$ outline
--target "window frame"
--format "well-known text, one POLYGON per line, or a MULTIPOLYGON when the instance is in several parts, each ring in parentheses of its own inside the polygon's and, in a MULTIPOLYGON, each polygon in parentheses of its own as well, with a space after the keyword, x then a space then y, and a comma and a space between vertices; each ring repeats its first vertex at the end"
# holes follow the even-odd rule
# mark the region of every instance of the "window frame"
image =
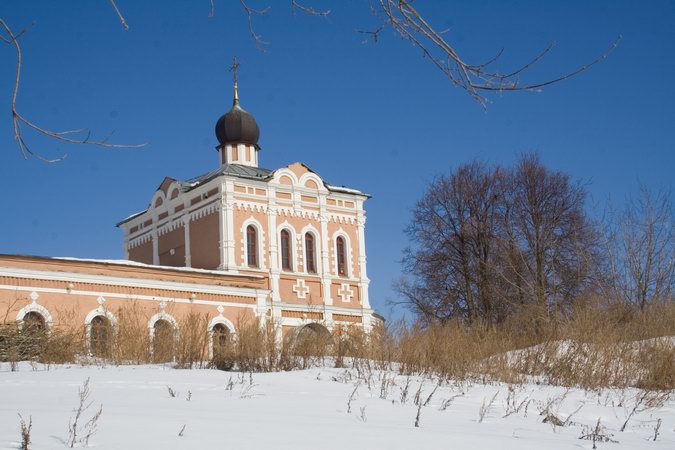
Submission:
POLYGON ((292 272, 293 270, 293 263, 292 240, 292 234, 287 228, 283 228, 280 232, 280 250, 281 268, 282 270, 292 272))
POLYGON ((304 237, 305 251, 305 272, 312 274, 317 274, 318 272, 317 268, 316 253, 316 242, 317 240, 314 234, 308 231, 306 232, 304 237))
POLYGON ((259 231, 253 224, 249 224, 246 228, 246 263, 249 268, 260 268, 260 262, 258 244, 258 235, 259 231))
POLYGON ((336 264, 336 271, 338 276, 343 277, 348 277, 347 257, 347 248, 346 239, 342 236, 337 236, 335 240, 336 264))

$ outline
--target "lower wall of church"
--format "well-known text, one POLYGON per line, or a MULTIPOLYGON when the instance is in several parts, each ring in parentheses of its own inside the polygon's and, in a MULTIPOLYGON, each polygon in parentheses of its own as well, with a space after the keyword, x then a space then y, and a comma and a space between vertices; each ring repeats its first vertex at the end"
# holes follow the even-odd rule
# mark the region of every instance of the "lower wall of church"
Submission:
MULTIPOLYGON (((112 330, 124 329, 125 324, 145 331, 153 346, 161 336, 172 336, 165 331, 174 329, 174 336, 196 324, 213 336, 223 332, 234 337, 244 325, 273 320, 279 337, 287 336, 290 331, 298 332, 306 327, 322 333, 349 326, 371 327, 372 311, 358 308, 358 297, 343 304, 328 306, 322 302, 320 284, 318 280, 308 278, 306 283, 291 284, 290 279, 281 285, 286 297, 297 301, 272 302, 266 278, 253 274, 225 274, 189 269, 150 267, 93 260, 76 260, 0 255, 0 324, 17 322, 20 326, 40 326, 47 330, 83 331, 88 348, 95 348, 96 327, 107 326, 107 336, 115 335, 112 330)), ((341 290, 335 293, 336 297, 353 295, 359 287, 343 285, 341 290)))
POLYGON ((21 321, 28 312, 35 312, 41 316, 48 327, 87 327, 96 316, 104 316, 109 318, 113 324, 130 317, 145 323, 151 329, 158 317, 163 317, 173 323, 178 324, 190 315, 198 315, 209 323, 217 318, 234 328, 243 321, 252 321, 256 316, 256 307, 254 302, 238 305, 224 305, 219 302, 212 302, 195 299, 166 299, 159 297, 152 299, 133 297, 111 297, 102 292, 78 293, 65 293, 47 292, 39 290, 24 290, 0 289, 0 322, 21 321))

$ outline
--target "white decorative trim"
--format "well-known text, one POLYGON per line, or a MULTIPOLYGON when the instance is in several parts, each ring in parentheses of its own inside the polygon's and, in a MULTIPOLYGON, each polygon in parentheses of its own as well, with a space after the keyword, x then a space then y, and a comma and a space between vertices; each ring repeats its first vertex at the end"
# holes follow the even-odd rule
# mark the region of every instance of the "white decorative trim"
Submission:
POLYGON ((208 328, 211 333, 213 328, 216 324, 224 324, 229 331, 233 336, 235 333, 235 329, 234 324, 229 320, 220 314, 217 316, 213 317, 209 323, 208 328))
POLYGON ((324 185, 323 180, 316 174, 312 172, 308 171, 307 173, 303 174, 300 178, 298 182, 299 187, 305 188, 302 191, 315 193, 317 191, 321 193, 327 194, 328 192, 324 185), (317 185, 317 189, 312 188, 305 186, 308 180, 314 181, 317 185))
POLYGON ((351 300, 354 296, 354 292, 351 288, 350 284, 346 283, 341 283, 341 287, 342 288, 337 291, 338 294, 341 298, 343 302, 351 302, 351 300))
POLYGON ((275 171, 273 179, 269 183, 274 184, 281 186, 289 186, 285 184, 282 184, 280 180, 283 175, 287 176, 291 179, 293 187, 300 184, 298 178, 292 170, 287 167, 283 167, 275 171))
MULTIPOLYGON (((89 312, 85 318, 84 324, 85 322, 86 334, 87 338, 86 343, 87 349, 89 349, 91 342, 91 324, 92 320, 96 317, 102 316, 108 319, 112 329, 114 329, 117 323, 115 316, 111 312, 104 309, 101 302, 100 305, 99 307, 89 312)), ((99 297, 100 300, 103 297, 99 297)))
MULTIPOLYGON (((120 299, 159 302, 163 301, 177 303, 207 305, 220 304, 232 307, 257 309, 256 304, 246 304, 231 302, 204 300, 156 296, 138 295, 134 295, 106 292, 88 291, 72 290, 70 294, 78 296, 93 296, 100 294, 108 298, 115 298, 120 299)), ((19 287, 11 285, 0 285, 0 290, 29 291, 33 289, 29 287, 19 287)), ((61 294, 65 291, 62 289, 46 288, 38 288, 39 292, 44 292, 61 294)), ((255 290, 257 296, 261 292, 270 292, 267 290, 255 290)))
POLYGON ((99 316, 103 316, 109 319, 112 326, 116 325, 117 321, 113 313, 104 309, 101 303, 99 307, 89 312, 85 318, 84 324, 87 326, 87 334, 89 335, 90 328, 91 326, 91 322, 95 317, 99 316))
POLYGON ((162 310, 154 315, 150 318, 147 324, 151 339, 154 337, 154 327, 156 323, 160 320, 164 320, 170 323, 174 329, 174 333, 177 333, 178 329, 178 324, 176 320, 173 316, 162 310))
POLYGON ((301 299, 305 299, 310 290, 310 288, 305 284, 305 280, 300 278, 296 279, 296 284, 292 287, 292 291, 296 293, 297 298, 301 299))
POLYGON ((213 330, 214 326, 218 324, 222 324, 228 329, 230 338, 235 339, 236 335, 234 326, 231 321, 223 316, 222 315, 223 310, 222 306, 217 307, 220 315, 216 316, 209 322, 208 327, 209 343, 208 347, 209 353, 209 359, 212 359, 214 354, 213 347, 213 330))
MULTIPOLYGON (((48 330, 50 330, 52 326, 53 322, 52 317, 48 310, 43 306, 36 303, 36 301, 32 302, 23 308, 17 313, 16 320, 18 322, 23 322, 24 316, 30 312, 34 312, 40 314, 42 317, 48 330)), ((31 296, 33 293, 37 295, 34 290, 31 296)))
MULTIPOLYGON (((0 275, 12 277, 69 282, 81 282, 114 286, 120 286, 193 292, 246 297, 255 297, 255 289, 232 286, 217 286, 157 280, 120 277, 109 276, 70 272, 60 272, 4 267, 0 267, 0 275)), ((66 293, 66 289, 41 288, 37 291, 46 292, 66 293)), ((197 268, 193 273, 202 273, 197 268)), ((100 294, 106 297, 112 296, 107 294, 100 294)), ((85 294, 92 294, 88 291, 84 291, 85 294)), ((19 289, 30 291, 35 289, 19 289)), ((15 285, 9 289, 16 289, 15 285)), ((124 267, 134 267, 132 266, 120 266, 124 267)), ((193 272, 188 270, 188 274, 193 272)), ((74 289, 71 293, 75 293, 74 289)))
POLYGON ((151 201, 149 210, 153 210, 166 209, 167 205, 167 201, 166 196, 162 190, 158 189, 153 195, 151 201), (157 200, 160 199, 160 197, 162 201, 161 205, 156 205, 157 200))

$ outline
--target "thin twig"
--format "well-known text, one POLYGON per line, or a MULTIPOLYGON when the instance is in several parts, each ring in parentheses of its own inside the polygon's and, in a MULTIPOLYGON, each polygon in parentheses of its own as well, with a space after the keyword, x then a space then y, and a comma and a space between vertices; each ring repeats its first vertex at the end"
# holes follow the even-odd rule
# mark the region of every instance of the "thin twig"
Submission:
POLYGON ((331 10, 319 11, 315 10, 314 8, 305 6, 300 3, 296 0, 291 0, 291 4, 292 12, 295 13, 295 10, 298 9, 310 15, 315 16, 328 16, 331 12, 331 10))
POLYGON ((147 145, 146 143, 140 144, 112 144, 108 142, 110 135, 102 140, 90 140, 90 131, 87 129, 77 129, 58 132, 46 129, 29 120, 18 111, 17 106, 17 100, 21 79, 22 57, 22 53, 18 38, 25 33, 28 27, 15 34, 3 19, 0 19, 0 25, 5 32, 7 37, 0 35, 1 41, 7 44, 13 45, 16 51, 17 60, 14 85, 11 98, 11 106, 14 136, 18 146, 25 160, 30 156, 49 163, 57 162, 63 160, 66 156, 65 154, 59 158, 53 159, 46 158, 40 154, 35 152, 29 147, 24 138, 21 126, 24 125, 48 137, 71 144, 85 144, 111 148, 138 148, 147 145), (68 135, 84 134, 83 138, 73 138, 68 135))
POLYGON ((485 108, 487 100, 480 91, 539 91, 544 87, 569 79, 585 71, 605 59, 619 44, 621 37, 614 41, 610 48, 593 61, 561 76, 546 81, 525 83, 518 76, 539 62, 551 51, 554 45, 550 44, 530 61, 514 70, 505 74, 490 68, 501 56, 505 50, 501 49, 493 58, 484 63, 476 65, 469 64, 462 59, 457 51, 442 36, 446 31, 438 31, 414 8, 411 0, 380 0, 380 9, 384 14, 386 23, 390 25, 394 31, 420 49, 424 57, 427 58, 449 78, 452 83, 465 90, 485 108))
POLYGON ((110 0, 110 2, 114 9, 125 31, 126 31, 130 28, 129 27, 124 17, 121 13, 114 0, 110 0))
POLYGON ((360 42, 363 44, 369 43, 367 42, 372 39, 373 42, 376 43, 378 42, 380 33, 383 29, 385 25, 382 25, 373 31, 363 30, 359 29, 355 29, 356 32, 366 35, 366 37, 360 42))
POLYGON ((270 9, 269 5, 263 9, 255 9, 247 5, 244 0, 239 0, 247 16, 249 31, 257 46, 260 51, 265 51, 267 50, 263 47, 268 44, 268 43, 261 38, 261 36, 256 33, 253 24, 253 15, 264 15, 268 13, 270 9))

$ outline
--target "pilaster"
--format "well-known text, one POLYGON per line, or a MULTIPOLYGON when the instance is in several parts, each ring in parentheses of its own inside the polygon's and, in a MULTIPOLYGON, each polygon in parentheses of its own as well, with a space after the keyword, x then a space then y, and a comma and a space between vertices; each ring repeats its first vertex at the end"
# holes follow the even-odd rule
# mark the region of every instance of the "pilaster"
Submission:
POLYGON ((185 255, 185 267, 191 267, 191 253, 190 230, 190 216, 191 215, 187 214, 182 217, 183 223, 184 233, 185 255))
POLYGON ((156 228, 153 228, 152 232, 151 230, 152 241, 153 261, 153 265, 160 265, 159 252, 158 232, 156 228))
POLYGON ((331 294, 331 285, 329 249, 328 245, 330 238, 328 234, 328 214, 326 210, 326 195, 320 195, 320 211, 321 253, 321 280, 324 300, 324 304, 328 306, 333 304, 333 300, 331 294))
POLYGON ((275 197, 276 195, 276 190, 271 186, 268 190, 268 232, 269 254, 270 279, 272 294, 272 302, 280 302, 281 300, 279 293, 279 282, 280 274, 278 254, 277 235, 277 209, 275 197))
POLYGON ((358 248, 359 254, 358 258, 360 278, 360 294, 362 307, 370 310, 369 295, 368 291, 369 287, 369 280, 367 276, 367 262, 365 242, 365 225, 366 219, 363 207, 363 201, 359 200, 357 204, 357 230, 358 248))
POLYGON ((225 203, 225 236, 226 258, 226 270, 236 270, 235 251, 234 228, 234 210, 233 212, 234 198, 233 194, 234 188, 234 183, 231 181, 226 181, 224 184, 225 189, 224 193, 225 203))

